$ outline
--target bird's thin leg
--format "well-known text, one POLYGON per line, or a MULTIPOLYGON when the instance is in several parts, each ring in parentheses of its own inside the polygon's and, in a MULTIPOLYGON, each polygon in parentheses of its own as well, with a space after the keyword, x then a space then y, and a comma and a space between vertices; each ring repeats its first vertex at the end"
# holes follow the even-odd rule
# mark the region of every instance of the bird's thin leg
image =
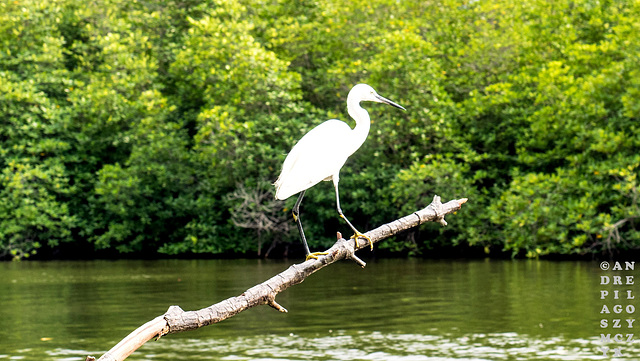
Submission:
POLYGON ((317 256, 327 254, 326 252, 319 252, 311 253, 307 243, 306 239, 300 219, 299 212, 300 205, 306 191, 307 190, 303 190, 300 194, 294 206, 292 211, 294 220, 295 220, 298 229, 306 252, 306 260, 311 259, 309 258, 317 259, 317 256))
POLYGON ((334 184, 336 196, 336 205, 337 211, 339 215, 348 225, 354 232, 354 235, 350 238, 356 239, 356 247, 357 245, 357 237, 360 237, 366 239, 369 243, 372 251, 373 249, 373 243, 371 239, 357 230, 346 217, 342 211, 340 205, 338 185, 338 183, 334 178, 334 184))
POLYGON ((302 226, 301 221, 299 215, 299 209, 300 205, 305 193, 304 189, 299 195, 299 196, 294 206, 292 211, 294 220, 295 221, 301 237, 307 255, 311 253, 310 252, 306 239, 302 226))

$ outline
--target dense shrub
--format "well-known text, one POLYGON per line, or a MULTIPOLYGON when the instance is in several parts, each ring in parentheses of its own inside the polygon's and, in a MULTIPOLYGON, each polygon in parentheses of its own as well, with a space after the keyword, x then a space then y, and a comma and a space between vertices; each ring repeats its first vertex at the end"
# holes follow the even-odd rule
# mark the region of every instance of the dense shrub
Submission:
MULTIPOLYGON (((17 259, 36 254, 38 249, 110 249, 137 254, 246 253, 298 242, 295 228, 286 225, 294 199, 278 203, 267 197, 286 153, 305 132, 326 119, 337 117, 353 124, 346 113, 345 98, 351 86, 364 81, 409 110, 403 113, 377 104, 365 104, 373 120, 368 141, 349 159, 341 174, 341 198, 344 211, 359 229, 367 229, 429 204, 435 193, 448 200, 467 196, 471 200, 445 229, 430 225, 383 245, 392 251, 420 253, 437 246, 468 247, 527 256, 612 252, 640 248, 638 175, 640 167, 640 66, 636 56, 640 51, 640 3, 611 1, 476 1, 400 2, 387 0, 303 2, 266 2, 259 0, 203 0, 140 2, 117 0, 88 3, 75 0, 2 2, 0 11, 0 257, 17 259)), ((311 248, 330 245, 336 230, 347 230, 336 214, 332 186, 323 183, 309 191, 302 208, 311 248)))

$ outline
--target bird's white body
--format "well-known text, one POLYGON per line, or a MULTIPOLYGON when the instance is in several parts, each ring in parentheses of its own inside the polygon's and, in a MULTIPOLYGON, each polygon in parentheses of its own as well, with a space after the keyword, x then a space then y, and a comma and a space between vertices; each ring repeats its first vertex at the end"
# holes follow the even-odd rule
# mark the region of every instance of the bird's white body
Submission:
POLYGON ((276 183, 276 198, 282 200, 309 188, 324 180, 330 180, 337 175, 347 159, 355 150, 347 150, 349 138, 348 136, 352 130, 346 123, 336 119, 332 119, 319 125, 306 134, 293 148, 284 162, 281 174, 276 183))
POLYGON ((324 180, 338 182, 340 170, 347 160, 365 141, 369 131, 369 122, 356 126, 356 129, 351 129, 345 122, 335 119, 331 119, 317 126, 307 133, 292 149, 284 162, 281 174, 276 183, 276 198, 282 200, 309 188, 324 180))

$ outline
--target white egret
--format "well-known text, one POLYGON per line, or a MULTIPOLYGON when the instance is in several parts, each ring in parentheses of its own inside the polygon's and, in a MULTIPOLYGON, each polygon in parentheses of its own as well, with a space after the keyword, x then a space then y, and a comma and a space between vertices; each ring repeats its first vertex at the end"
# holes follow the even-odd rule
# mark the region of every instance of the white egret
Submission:
POLYGON ((358 84, 352 88, 347 97, 347 109, 349 114, 357 123, 353 130, 345 122, 335 119, 329 120, 317 126, 303 136, 287 155, 280 175, 274 184, 276 188, 276 199, 284 200, 295 194, 300 193, 298 198, 293 208, 293 217, 296 223, 307 254, 307 258, 317 258, 318 253, 311 253, 306 240, 299 215, 299 208, 306 190, 322 181, 333 181, 336 197, 336 207, 339 215, 355 233, 351 238, 361 237, 367 239, 373 249, 373 244, 369 238, 358 231, 345 216, 341 210, 338 190, 339 172, 349 156, 359 149, 366 139, 370 129, 370 118, 368 112, 360 106, 360 101, 370 101, 388 104, 401 109, 406 109, 396 103, 377 94, 373 88, 366 84, 358 84))

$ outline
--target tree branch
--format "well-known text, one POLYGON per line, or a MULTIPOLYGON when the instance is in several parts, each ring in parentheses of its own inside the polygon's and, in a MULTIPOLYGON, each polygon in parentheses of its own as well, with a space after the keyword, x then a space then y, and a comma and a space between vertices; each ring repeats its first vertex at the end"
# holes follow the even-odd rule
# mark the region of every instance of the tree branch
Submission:
MULTIPOLYGON (((363 267, 367 265, 355 255, 355 251, 369 246, 365 239, 345 240, 338 232, 338 239, 336 243, 317 259, 311 259, 300 264, 294 264, 284 271, 266 281, 247 290, 241 295, 229 298, 211 306, 195 311, 184 311, 178 306, 171 306, 165 314, 157 317, 138 328, 101 357, 98 361, 120 361, 125 359, 138 348, 151 339, 161 337, 168 334, 181 332, 195 329, 225 320, 247 309, 260 305, 268 305, 281 312, 288 312, 285 308, 278 304, 275 300, 277 294, 292 286, 303 282, 309 275, 330 264, 343 259, 351 259, 363 267)), ((433 221, 445 226, 444 216, 460 209, 467 199, 452 200, 442 205, 439 195, 434 197, 432 203, 426 208, 365 233, 375 243, 400 232, 417 226, 428 221, 433 221)), ((91 356, 87 356, 86 360, 96 360, 91 356)))

